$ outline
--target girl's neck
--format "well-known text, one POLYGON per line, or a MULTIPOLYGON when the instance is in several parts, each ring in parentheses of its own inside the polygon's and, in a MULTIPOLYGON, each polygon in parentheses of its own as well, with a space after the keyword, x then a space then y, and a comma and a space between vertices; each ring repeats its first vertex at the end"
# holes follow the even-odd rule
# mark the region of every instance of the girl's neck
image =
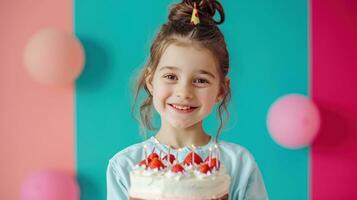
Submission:
POLYGON ((176 149, 185 147, 186 146, 191 146, 192 144, 196 146, 197 147, 206 145, 210 140, 210 136, 205 133, 202 126, 202 121, 190 127, 183 129, 181 129, 173 127, 168 123, 163 122, 161 127, 160 129, 155 136, 155 137, 159 142, 163 144, 170 145, 171 147, 176 149))

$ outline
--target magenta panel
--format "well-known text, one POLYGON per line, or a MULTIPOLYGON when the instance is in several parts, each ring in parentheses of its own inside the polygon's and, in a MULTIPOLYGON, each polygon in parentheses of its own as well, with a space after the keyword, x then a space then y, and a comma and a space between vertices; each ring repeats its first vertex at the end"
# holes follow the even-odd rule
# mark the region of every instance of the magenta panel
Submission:
POLYGON ((311 196, 313 200, 338 199, 357 199, 357 86, 357 1, 351 0, 311 0, 311 38, 312 80, 311 95, 313 99, 318 105, 321 111, 322 117, 322 126, 319 135, 311 149, 311 196))

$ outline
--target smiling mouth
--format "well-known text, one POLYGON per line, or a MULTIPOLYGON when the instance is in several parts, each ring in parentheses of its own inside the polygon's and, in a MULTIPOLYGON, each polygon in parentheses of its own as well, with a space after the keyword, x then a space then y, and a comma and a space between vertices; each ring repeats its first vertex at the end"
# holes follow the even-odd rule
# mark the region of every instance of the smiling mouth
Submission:
POLYGON ((177 111, 185 113, 187 113, 191 112, 195 109, 199 107, 182 106, 180 106, 172 104, 167 104, 169 105, 177 111))

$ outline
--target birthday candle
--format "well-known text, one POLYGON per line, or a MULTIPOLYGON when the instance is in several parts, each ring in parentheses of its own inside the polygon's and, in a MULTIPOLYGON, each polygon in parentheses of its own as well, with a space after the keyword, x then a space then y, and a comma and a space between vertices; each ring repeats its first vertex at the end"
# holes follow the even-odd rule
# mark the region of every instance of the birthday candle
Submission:
POLYGON ((169 166, 171 164, 170 157, 170 148, 171 148, 169 144, 168 149, 167 159, 169 163, 169 166))
POLYGON ((219 154, 219 148, 217 144, 215 144, 216 154, 216 168, 218 171, 219 164, 218 164, 220 159, 219 154))
POLYGON ((160 161, 162 157, 162 150, 160 148, 159 157, 160 161))
POLYGON ((160 143, 156 140, 153 142, 155 143, 151 153, 154 153, 156 148, 156 145, 160 143))
POLYGON ((192 165, 196 164, 195 163, 195 158, 194 154, 195 150, 195 147, 192 143, 192 165))
POLYGON ((181 148, 179 148, 176 152, 176 163, 178 164, 179 163, 178 156, 178 155, 181 150, 181 148))
POLYGON ((211 167, 212 151, 212 147, 210 147, 209 150, 209 166, 211 167))
POLYGON ((147 146, 145 143, 144 148, 144 153, 146 165, 148 165, 147 152, 147 146))

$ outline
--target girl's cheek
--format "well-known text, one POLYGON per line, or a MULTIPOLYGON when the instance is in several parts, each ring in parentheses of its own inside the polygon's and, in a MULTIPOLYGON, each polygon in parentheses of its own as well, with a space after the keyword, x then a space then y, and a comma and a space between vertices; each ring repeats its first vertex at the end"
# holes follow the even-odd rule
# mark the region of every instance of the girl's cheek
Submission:
POLYGON ((214 104, 215 97, 216 91, 214 90, 209 90, 199 93, 200 99, 204 100, 207 104, 214 104))
POLYGON ((165 84, 158 84, 156 88, 156 92, 159 94, 161 95, 159 96, 164 96, 170 93, 172 89, 169 85, 165 84))

